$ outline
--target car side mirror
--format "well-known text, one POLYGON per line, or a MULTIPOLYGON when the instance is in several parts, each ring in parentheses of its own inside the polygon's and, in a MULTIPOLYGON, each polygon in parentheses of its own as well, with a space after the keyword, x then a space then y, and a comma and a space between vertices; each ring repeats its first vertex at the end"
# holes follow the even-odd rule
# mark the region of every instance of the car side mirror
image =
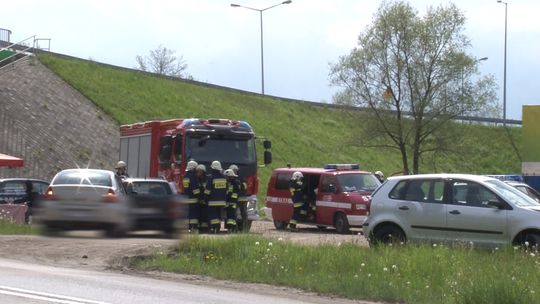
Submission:
POLYGON ((269 140, 264 140, 263 142, 263 146, 265 150, 271 149, 271 141, 269 140))
POLYGON ((498 200, 489 200, 487 204, 488 207, 499 209, 503 209, 505 208, 505 204, 502 202, 498 200))

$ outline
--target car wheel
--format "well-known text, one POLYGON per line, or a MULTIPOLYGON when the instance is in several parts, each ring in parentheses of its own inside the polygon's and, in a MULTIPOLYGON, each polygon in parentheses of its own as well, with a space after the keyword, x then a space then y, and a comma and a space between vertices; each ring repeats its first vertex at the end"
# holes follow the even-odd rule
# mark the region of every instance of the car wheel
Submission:
POLYGON ((349 233, 350 232, 349 227, 349 225, 347 217, 343 213, 339 213, 335 215, 334 224, 335 227, 338 233, 343 234, 349 233))
POLYGON ((394 244, 400 244, 405 243, 406 239, 405 235, 401 229, 395 226, 391 225, 385 225, 374 232, 372 239, 370 243, 375 244, 383 244, 387 245, 394 244))
POLYGON ((105 230, 105 235, 108 237, 113 238, 117 238, 124 237, 127 233, 127 231, 120 225, 113 225, 113 226, 105 230))
POLYGON ((288 224, 287 222, 282 221, 274 220, 274 225, 277 230, 285 230, 287 228, 288 224))
POLYGON ((44 225, 42 229, 42 234, 45 236, 53 237, 58 236, 61 234, 61 230, 51 225, 44 225))
POLYGON ((540 244, 540 234, 536 233, 528 233, 526 234, 525 234, 522 240, 522 245, 527 248, 531 249, 535 248, 539 248, 540 244))

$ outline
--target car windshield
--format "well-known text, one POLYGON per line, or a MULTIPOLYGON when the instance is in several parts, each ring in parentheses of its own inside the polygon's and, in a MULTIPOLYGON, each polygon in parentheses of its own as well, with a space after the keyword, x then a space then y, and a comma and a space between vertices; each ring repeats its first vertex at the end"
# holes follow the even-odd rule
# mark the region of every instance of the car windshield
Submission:
POLYGON ((254 139, 250 138, 240 139, 236 138, 216 137, 209 136, 205 137, 198 137, 188 136, 186 142, 186 159, 194 159, 200 162, 211 162, 215 160, 219 160, 223 163, 246 164, 252 164, 256 163, 256 157, 254 139))
POLYGON ((373 175, 369 174, 363 174, 357 173, 359 174, 342 174, 337 176, 338 181, 342 191, 345 192, 353 192, 364 191, 371 192, 375 190, 380 184, 380 183, 373 175))
POLYGON ((111 187, 112 183, 111 176, 107 172, 103 172, 86 170, 76 171, 64 171, 59 173, 54 180, 52 184, 55 185, 85 185, 104 186, 111 187))
POLYGON ((540 203, 539 203, 527 195, 517 189, 516 188, 498 180, 491 180, 486 182, 490 188, 491 188, 504 198, 504 199, 513 204, 520 207, 540 207, 540 203))

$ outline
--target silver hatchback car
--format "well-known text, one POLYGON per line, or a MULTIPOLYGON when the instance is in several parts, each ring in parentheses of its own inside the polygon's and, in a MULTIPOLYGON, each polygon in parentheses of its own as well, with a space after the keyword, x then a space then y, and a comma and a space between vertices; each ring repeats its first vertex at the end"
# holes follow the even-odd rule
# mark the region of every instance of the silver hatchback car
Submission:
POLYGON ((395 177, 390 178, 373 193, 370 208, 370 213, 363 226, 364 235, 369 238, 370 244, 415 241, 473 244, 482 247, 496 247, 508 244, 524 244, 530 246, 540 245, 540 203, 506 183, 490 177, 464 174, 426 174, 395 177))
POLYGON ((122 181, 112 171, 88 169, 67 169, 56 174, 51 183, 37 209, 35 216, 37 221, 42 224, 45 233, 51 235, 66 230, 105 230, 107 236, 121 236, 131 229, 131 223, 129 203, 122 181))

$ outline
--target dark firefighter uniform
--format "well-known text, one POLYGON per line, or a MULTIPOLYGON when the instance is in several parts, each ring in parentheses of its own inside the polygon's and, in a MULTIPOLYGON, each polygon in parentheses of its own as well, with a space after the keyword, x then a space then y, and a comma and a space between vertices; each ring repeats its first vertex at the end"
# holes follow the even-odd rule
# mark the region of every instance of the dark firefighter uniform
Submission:
POLYGON ((240 183, 237 177, 233 176, 227 176, 227 185, 226 208, 226 216, 227 214, 226 226, 229 231, 233 231, 236 230, 237 223, 236 219, 238 202, 240 189, 240 183))
POLYGON ((195 191, 199 194, 197 196, 199 207, 199 232, 205 232, 208 230, 209 226, 208 214, 207 213, 208 207, 206 201, 205 193, 207 182, 207 178, 206 169, 204 165, 198 165, 196 170, 197 174, 197 186, 195 191))
POLYGON ((199 200, 201 192, 198 181, 197 176, 195 169, 186 172, 185 176, 183 179, 184 194, 187 196, 186 202, 188 205, 188 224, 190 230, 197 229, 199 228, 200 208, 200 202, 199 200))
POLYGON ((291 194, 291 198, 293 203, 293 214, 291 219, 289 222, 290 228, 295 229, 297 224, 300 219, 301 213, 304 203, 304 197, 302 189, 303 183, 301 179, 291 179, 289 182, 289 189, 291 194))
POLYGON ((221 212, 226 203, 227 186, 227 182, 220 170, 212 169, 207 181, 206 186, 205 194, 208 207, 207 206, 207 211, 211 232, 216 233, 218 232, 221 225, 221 212))

